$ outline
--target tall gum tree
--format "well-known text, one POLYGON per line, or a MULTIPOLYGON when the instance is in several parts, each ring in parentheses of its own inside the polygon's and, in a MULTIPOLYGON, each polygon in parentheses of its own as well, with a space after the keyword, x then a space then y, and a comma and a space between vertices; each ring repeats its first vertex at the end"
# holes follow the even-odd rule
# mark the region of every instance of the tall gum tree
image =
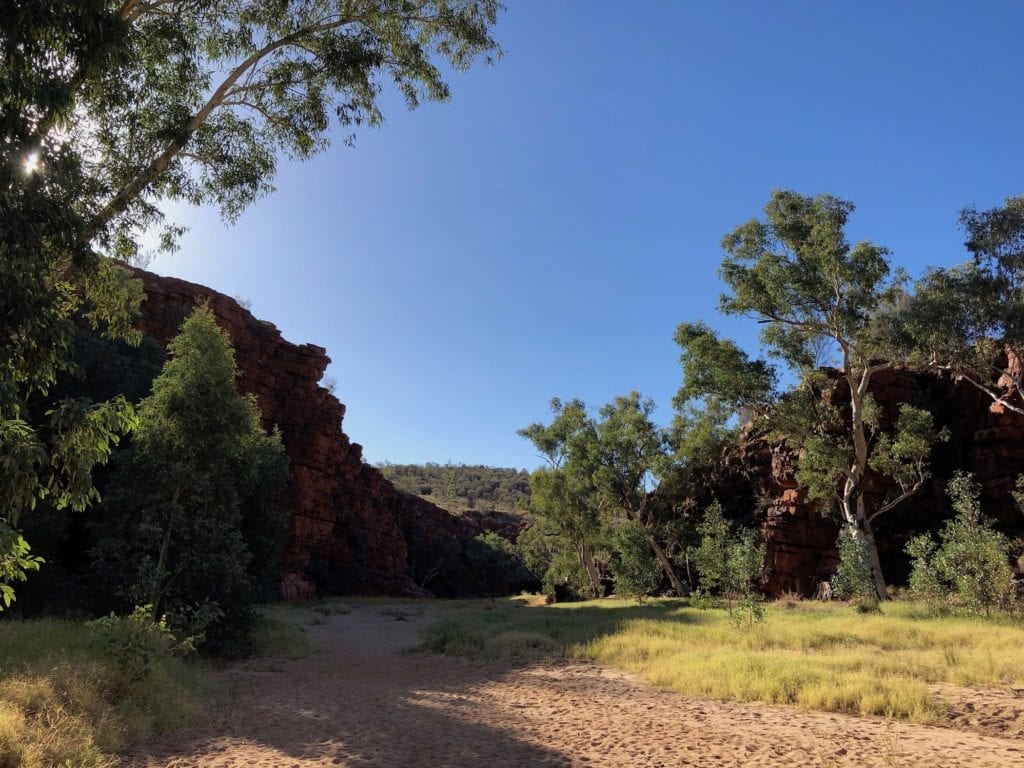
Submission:
POLYGON ((0 17, 0 499, 0 609, 13 596, 8 584, 36 565, 16 528, 19 515, 45 496, 78 509, 96 498, 89 470, 109 455, 118 438, 135 424, 135 414, 123 399, 100 404, 49 402, 49 393, 66 360, 76 321, 83 319, 112 337, 137 339, 130 325, 141 301, 141 286, 116 264, 139 258, 141 232, 159 232, 161 248, 173 249, 184 228, 163 218, 161 203, 167 199, 216 206, 225 220, 232 221, 254 200, 272 190, 278 158, 307 159, 326 149, 339 126, 347 143, 358 126, 381 124, 380 95, 387 86, 396 88, 411 109, 424 100, 443 101, 450 97, 444 69, 458 71, 502 53, 491 33, 501 7, 497 0, 55 0, 17 3, 0 17))
POLYGON ((671 558, 659 539, 660 518, 657 492, 673 461, 667 433, 655 425, 651 417, 655 407, 654 400, 644 398, 635 391, 618 397, 600 409, 600 418, 596 426, 597 450, 599 466, 596 476, 597 483, 603 494, 642 532, 663 572, 678 596, 689 592, 678 576, 671 558))
POLYGON ((796 385, 783 394, 776 390, 777 374, 771 365, 748 357, 741 349, 702 323, 680 325, 675 338, 683 352, 684 381, 675 404, 701 400, 766 417, 773 433, 795 444, 801 451, 797 477, 811 498, 834 499, 847 530, 866 551, 878 597, 888 597, 874 533, 874 520, 917 491, 929 477, 930 444, 939 437, 929 412, 903 404, 891 435, 881 430, 879 409, 870 394, 872 377, 898 363, 905 354, 891 323, 892 311, 902 297, 902 275, 891 275, 887 250, 868 241, 850 245, 844 232, 853 204, 828 195, 809 197, 777 189, 766 206, 764 220, 753 219, 722 238, 725 254, 720 273, 729 290, 721 296, 720 307, 725 314, 749 317, 762 325, 761 342, 770 356, 780 361, 795 378, 796 385), (870 468, 891 478, 895 490, 881 502, 870 506, 864 491, 865 476, 870 468), (845 409, 834 409, 827 400, 833 385, 821 368, 833 364, 846 389, 845 409))
POLYGON ((584 403, 577 399, 564 403, 556 397, 550 402, 554 417, 550 424, 534 423, 517 433, 532 442, 546 463, 545 467, 538 468, 530 476, 531 510, 546 521, 556 533, 574 552, 589 581, 592 597, 600 597, 602 593, 600 575, 594 559, 594 548, 602 529, 594 477, 596 471, 595 430, 584 403))
POLYGON ((645 539, 665 576, 678 595, 689 592, 676 572, 670 553, 659 538, 667 517, 674 511, 659 490, 665 477, 674 469, 675 456, 670 449, 670 434, 653 423, 654 402, 634 392, 615 399, 601 408, 597 419, 588 413, 582 400, 574 400, 564 405, 557 398, 551 402, 556 415, 551 425, 534 424, 519 433, 531 440, 548 462, 548 466, 535 471, 531 477, 532 507, 549 521, 555 523, 574 546, 595 590, 599 594, 599 575, 593 560, 593 542, 602 530, 614 526, 616 516, 635 524, 645 539))

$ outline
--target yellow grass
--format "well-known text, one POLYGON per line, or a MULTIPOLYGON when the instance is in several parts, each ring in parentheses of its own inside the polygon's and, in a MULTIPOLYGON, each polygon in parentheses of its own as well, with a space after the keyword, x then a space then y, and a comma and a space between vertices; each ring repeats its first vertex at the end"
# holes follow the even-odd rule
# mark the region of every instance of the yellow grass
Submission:
POLYGON ((198 675, 174 658, 155 666, 144 685, 125 686, 114 661, 106 657, 92 635, 83 625, 65 621, 7 621, 0 624, 0 647, 5 651, 0 659, 0 767, 42 768, 52 766, 74 766, 78 768, 105 768, 113 763, 111 755, 122 746, 180 726, 198 713, 198 675))
POLYGON ((454 612, 426 634, 424 646, 429 650, 485 657, 559 654, 596 661, 637 673, 652 683, 687 695, 796 705, 806 709, 890 716, 917 722, 939 722, 947 708, 932 690, 937 682, 976 688, 1019 687, 1024 679, 1024 627, 1007 622, 952 617, 928 618, 911 604, 887 603, 880 614, 863 615, 844 605, 813 603, 768 606, 766 623, 742 631, 729 623, 724 610, 698 611, 679 601, 656 601, 644 606, 613 600, 544 607, 508 601, 497 610, 476 609, 454 612))

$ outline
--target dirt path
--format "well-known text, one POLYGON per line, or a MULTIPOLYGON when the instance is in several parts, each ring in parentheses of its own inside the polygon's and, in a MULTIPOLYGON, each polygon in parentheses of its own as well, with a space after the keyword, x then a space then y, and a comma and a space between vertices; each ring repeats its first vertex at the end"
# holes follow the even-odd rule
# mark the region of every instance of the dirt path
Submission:
POLYGON ((940 728, 837 715, 804 713, 792 708, 688 699, 644 685, 624 674, 583 663, 483 664, 425 654, 401 653, 433 617, 431 611, 403 622, 382 613, 384 606, 374 605, 330 617, 326 624, 309 628, 319 652, 302 661, 253 661, 229 670, 231 700, 202 727, 136 751, 126 759, 132 768, 310 768, 314 766, 354 766, 382 768, 507 768, 545 765, 602 767, 737 766, 776 766, 790 768, 848 766, 963 766, 1024 767, 1024 732, 1001 726, 1001 737, 966 729, 992 727, 966 718, 959 728, 940 728))

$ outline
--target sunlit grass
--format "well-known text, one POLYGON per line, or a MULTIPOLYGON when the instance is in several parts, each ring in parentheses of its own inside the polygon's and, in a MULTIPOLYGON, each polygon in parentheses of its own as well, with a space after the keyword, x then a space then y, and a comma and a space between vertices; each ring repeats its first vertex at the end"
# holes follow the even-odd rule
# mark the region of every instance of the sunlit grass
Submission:
POLYGON ((425 633, 424 648, 438 652, 484 658, 530 657, 558 655, 593 660, 639 674, 652 683, 687 695, 796 705, 805 709, 890 716, 917 722, 939 722, 948 709, 933 691, 937 683, 978 688, 1019 686, 1024 678, 1024 627, 1007 622, 952 617, 930 618, 912 604, 886 603, 881 614, 863 615, 844 605, 813 603, 768 606, 766 622, 747 631, 735 628, 722 610, 698 611, 679 601, 656 601, 642 606, 620 600, 528 607, 519 600, 452 612, 425 633))
POLYGON ((200 671, 174 658, 157 663, 142 685, 125 686, 114 661, 105 657, 91 632, 82 624, 65 621, 45 620, 41 621, 7 621, 0 625, 0 768, 46 768, 53 766, 100 768, 115 764, 111 755, 127 745, 180 727, 201 713, 201 701, 206 688, 200 671))

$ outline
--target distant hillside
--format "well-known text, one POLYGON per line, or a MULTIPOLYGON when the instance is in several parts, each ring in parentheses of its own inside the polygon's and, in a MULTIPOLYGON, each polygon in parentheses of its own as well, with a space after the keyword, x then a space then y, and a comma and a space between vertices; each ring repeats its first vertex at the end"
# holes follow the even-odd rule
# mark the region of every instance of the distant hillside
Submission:
POLYGON ((399 490, 418 496, 455 513, 467 510, 496 510, 506 512, 524 511, 530 498, 529 474, 526 470, 459 464, 396 464, 384 462, 377 467, 399 490))

